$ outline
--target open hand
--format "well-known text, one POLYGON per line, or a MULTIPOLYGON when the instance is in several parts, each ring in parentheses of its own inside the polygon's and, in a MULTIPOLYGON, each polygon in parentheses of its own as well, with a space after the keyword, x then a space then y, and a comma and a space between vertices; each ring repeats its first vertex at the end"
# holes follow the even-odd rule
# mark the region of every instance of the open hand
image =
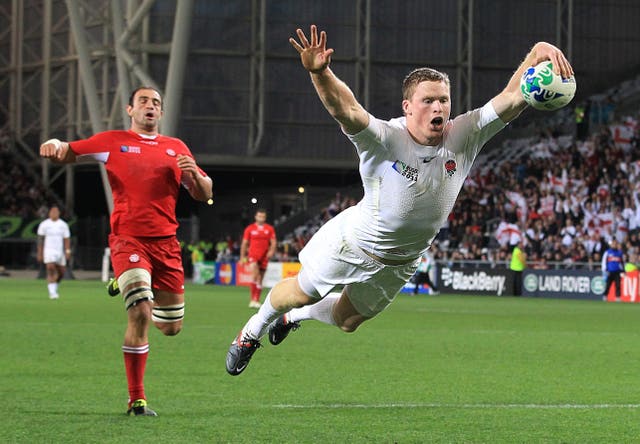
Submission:
POLYGON ((293 38, 289 38, 289 41, 294 48, 299 53, 303 67, 312 73, 318 73, 323 71, 329 66, 331 54, 335 51, 332 49, 326 49, 326 35, 325 31, 321 31, 319 39, 316 25, 311 25, 310 32, 311 42, 308 41, 303 31, 298 28, 296 32, 300 41, 300 44, 293 38))

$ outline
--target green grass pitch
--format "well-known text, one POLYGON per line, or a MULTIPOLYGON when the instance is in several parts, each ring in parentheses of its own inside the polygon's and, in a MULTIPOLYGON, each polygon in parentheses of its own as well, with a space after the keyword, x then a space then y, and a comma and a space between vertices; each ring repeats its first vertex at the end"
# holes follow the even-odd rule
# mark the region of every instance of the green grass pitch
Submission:
POLYGON ((145 386, 150 405, 160 417, 125 417, 127 395, 121 348, 126 316, 120 298, 109 298, 102 283, 95 281, 62 281, 59 301, 48 300, 45 281, 0 279, 1 325, 0 341, 1 443, 116 443, 139 442, 172 443, 254 443, 258 442, 377 443, 615 443, 640 442, 640 305, 516 298, 400 295, 389 309, 351 335, 317 322, 308 322, 277 348, 267 343, 256 352, 247 370, 236 378, 226 374, 224 363, 228 344, 253 311, 247 308, 248 289, 188 285, 187 290, 187 314, 183 331, 177 337, 164 337, 153 328, 145 386))

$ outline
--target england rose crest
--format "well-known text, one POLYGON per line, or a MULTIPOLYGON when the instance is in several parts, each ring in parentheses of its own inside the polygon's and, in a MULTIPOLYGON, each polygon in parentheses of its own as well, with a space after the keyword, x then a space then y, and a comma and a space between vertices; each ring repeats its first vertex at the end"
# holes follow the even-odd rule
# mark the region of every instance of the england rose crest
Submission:
POLYGON ((445 162, 445 168, 446 174, 450 177, 454 176, 453 175, 456 171, 457 164, 456 164, 455 160, 451 159, 445 162))

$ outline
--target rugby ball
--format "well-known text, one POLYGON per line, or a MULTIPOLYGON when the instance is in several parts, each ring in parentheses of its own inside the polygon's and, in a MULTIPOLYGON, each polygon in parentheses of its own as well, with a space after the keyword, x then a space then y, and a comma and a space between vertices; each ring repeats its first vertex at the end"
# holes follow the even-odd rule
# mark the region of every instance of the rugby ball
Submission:
POLYGON ((574 76, 566 79, 558 75, 553 72, 553 64, 549 61, 543 61, 537 65, 529 68, 524 72, 520 82, 520 87, 522 95, 526 103, 537 110, 550 111, 556 110, 565 106, 573 99, 576 89, 576 82, 574 76))

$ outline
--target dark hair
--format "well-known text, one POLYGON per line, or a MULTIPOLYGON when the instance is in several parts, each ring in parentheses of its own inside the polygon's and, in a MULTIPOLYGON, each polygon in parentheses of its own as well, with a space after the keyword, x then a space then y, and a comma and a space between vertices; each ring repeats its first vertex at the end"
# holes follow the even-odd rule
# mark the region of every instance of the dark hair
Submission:
POLYGON ((448 75, 446 74, 431 68, 419 68, 410 72, 403 81, 402 88, 403 99, 410 99, 414 92, 417 85, 422 82, 427 81, 440 82, 444 82, 450 87, 450 81, 448 75))
POLYGON ((257 208, 256 210, 256 214, 259 213, 265 213, 266 215, 267 211, 265 208, 264 208, 257 208))
POLYGON ((161 108, 163 107, 162 94, 157 88, 150 86, 140 86, 131 92, 128 103, 129 106, 133 106, 134 98, 138 91, 147 89, 155 91, 160 95, 161 101, 161 108))

